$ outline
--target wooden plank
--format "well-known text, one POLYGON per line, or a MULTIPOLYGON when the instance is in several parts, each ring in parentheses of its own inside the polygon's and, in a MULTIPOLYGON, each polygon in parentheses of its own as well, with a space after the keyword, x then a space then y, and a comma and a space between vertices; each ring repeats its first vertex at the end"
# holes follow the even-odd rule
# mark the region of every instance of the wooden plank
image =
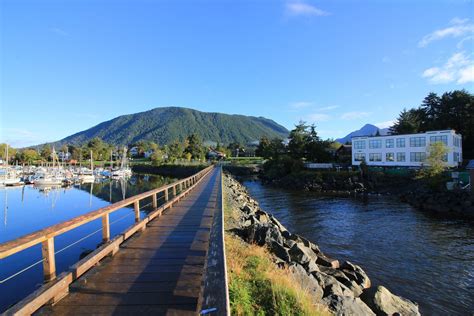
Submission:
POLYGON ((102 217, 102 238, 103 242, 106 242, 110 240, 110 227, 109 214, 104 214, 102 217))
POLYGON ((54 238, 50 238, 45 241, 42 244, 43 271, 44 279, 47 283, 48 282, 52 280, 56 277, 56 269, 54 249, 54 238))
POLYGON ((95 265, 101 260, 105 257, 111 253, 114 253, 121 243, 123 242, 124 238, 122 235, 119 235, 114 238, 112 242, 103 245, 95 251, 85 257, 77 263, 71 266, 70 270, 73 274, 75 280, 78 278, 95 265))
MULTIPOLYGON (((170 305, 166 306, 156 305, 139 305, 117 306, 114 305, 110 306, 99 306, 89 305, 75 306, 74 311, 75 315, 126 315, 126 316, 133 315, 170 315, 168 316, 177 315, 185 316, 188 315, 196 315, 196 304, 190 304, 188 305, 170 305)), ((67 306, 54 306, 54 314, 59 316, 62 315, 69 316, 71 312, 70 308, 67 306)), ((47 310, 46 311, 40 312, 39 315, 49 314, 52 312, 47 310)))
POLYGON ((52 282, 42 287, 31 294, 16 304, 11 308, 7 310, 4 314, 7 315, 31 315, 42 306, 48 303, 52 298, 57 296, 63 293, 67 292, 69 285, 73 279, 72 273, 66 272, 58 276, 58 278, 52 282))
POLYGON ((213 196, 216 186, 215 173, 204 182, 195 180, 196 190, 184 198, 184 190, 179 196, 186 205, 181 207, 181 202, 172 209, 162 212, 159 219, 151 220, 149 216, 143 221, 134 225, 121 236, 124 240, 117 255, 105 259, 71 285, 71 293, 54 307, 43 308, 39 314, 77 314, 79 310, 89 314, 102 313, 115 315, 119 311, 132 311, 147 310, 147 306, 162 306, 166 314, 173 313, 180 314, 189 312, 195 315, 201 290, 211 225, 213 209, 209 206, 208 199, 213 196), (133 233, 148 223, 148 229, 139 235, 133 233), (134 236, 126 241, 125 235, 134 236), (128 309, 131 305, 137 309, 128 309))

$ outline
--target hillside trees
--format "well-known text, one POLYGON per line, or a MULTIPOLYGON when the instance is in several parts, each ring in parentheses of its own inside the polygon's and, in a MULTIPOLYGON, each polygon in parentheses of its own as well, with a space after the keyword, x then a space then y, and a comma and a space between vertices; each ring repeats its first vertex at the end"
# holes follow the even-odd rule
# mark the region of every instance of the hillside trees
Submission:
POLYGON ((395 124, 391 127, 390 132, 393 134, 403 134, 424 132, 432 130, 437 130, 452 129, 461 134, 463 141, 463 154, 465 158, 474 158, 474 95, 466 90, 455 90, 450 92, 446 92, 440 96, 435 93, 431 93, 426 96, 419 107, 408 110, 403 110, 400 114, 395 124))

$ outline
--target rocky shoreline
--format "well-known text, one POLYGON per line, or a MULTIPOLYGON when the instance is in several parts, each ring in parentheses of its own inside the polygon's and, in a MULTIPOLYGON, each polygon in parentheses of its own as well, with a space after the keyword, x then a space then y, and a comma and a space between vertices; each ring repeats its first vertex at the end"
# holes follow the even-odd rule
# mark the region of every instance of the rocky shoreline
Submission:
POLYGON ((424 212, 428 212, 439 216, 460 218, 474 220, 474 195, 464 191, 453 191, 433 192, 421 190, 416 190, 400 195, 401 200, 424 212))
POLYGON ((410 178, 385 175, 383 176, 371 176, 364 181, 359 173, 335 172, 327 172, 322 175, 315 176, 306 173, 286 176, 278 179, 272 179, 265 177, 262 173, 258 174, 255 171, 247 173, 239 173, 235 174, 233 169, 228 171, 235 176, 248 178, 250 174, 258 178, 265 184, 292 190, 300 190, 309 191, 328 196, 356 197, 376 195, 391 195, 398 196, 400 200, 409 204, 419 210, 439 217, 474 220, 474 194, 464 191, 444 191, 436 192, 428 189, 425 184, 410 178))
POLYGON ((325 255, 318 246, 301 236, 290 232, 273 216, 260 208, 258 202, 252 199, 245 188, 231 176, 225 173, 224 180, 224 193, 238 211, 227 225, 227 230, 240 237, 245 241, 267 248, 274 257, 275 264, 282 268, 288 268, 295 281, 300 283, 311 295, 315 303, 326 306, 337 315, 420 315, 418 305, 406 299, 393 294, 383 286, 372 287, 369 278, 361 267, 348 261, 340 262, 325 255))

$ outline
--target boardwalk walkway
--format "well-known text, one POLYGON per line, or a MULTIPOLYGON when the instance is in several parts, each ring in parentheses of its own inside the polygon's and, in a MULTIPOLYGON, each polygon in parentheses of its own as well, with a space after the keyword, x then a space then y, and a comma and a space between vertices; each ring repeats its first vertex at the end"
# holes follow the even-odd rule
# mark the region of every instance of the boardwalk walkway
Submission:
POLYGON ((148 224, 146 230, 124 242, 115 256, 105 259, 71 285, 70 294, 52 307, 43 307, 38 313, 43 315, 106 314, 138 314, 195 315, 198 311, 210 233, 214 212, 218 207, 221 184, 220 168, 216 168, 208 175, 185 197, 173 207, 148 224))

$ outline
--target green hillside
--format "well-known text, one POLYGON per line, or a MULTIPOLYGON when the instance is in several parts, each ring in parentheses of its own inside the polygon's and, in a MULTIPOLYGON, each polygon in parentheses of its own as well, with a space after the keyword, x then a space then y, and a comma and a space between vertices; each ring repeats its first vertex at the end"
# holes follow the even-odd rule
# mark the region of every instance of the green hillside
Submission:
POLYGON ((198 134, 202 140, 218 142, 225 144, 233 142, 246 143, 257 140, 264 136, 271 138, 277 137, 282 138, 288 136, 288 130, 270 119, 240 115, 233 115, 202 112, 190 109, 177 107, 163 107, 144 112, 121 116, 99 124, 89 129, 67 137, 55 143, 62 144, 82 145, 96 136, 109 143, 117 145, 124 145, 143 140, 149 140, 164 145, 176 140, 182 140, 192 133, 198 134))

